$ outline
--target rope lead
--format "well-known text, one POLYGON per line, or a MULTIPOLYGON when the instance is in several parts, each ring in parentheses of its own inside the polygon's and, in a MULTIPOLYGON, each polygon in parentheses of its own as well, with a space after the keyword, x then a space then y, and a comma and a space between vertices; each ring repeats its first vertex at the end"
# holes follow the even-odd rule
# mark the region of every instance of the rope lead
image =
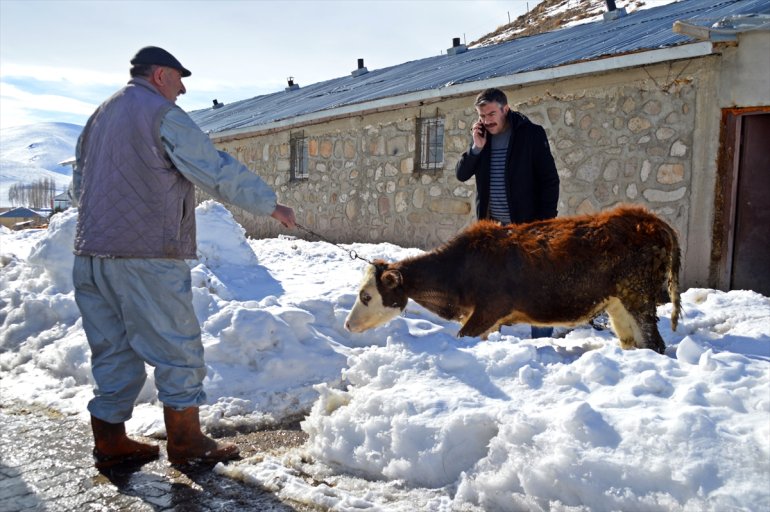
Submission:
POLYGON ((338 248, 348 253, 351 259, 359 259, 369 264, 373 265, 373 262, 358 255, 355 250, 347 250, 340 245, 333 242, 321 235, 300 224, 295 222, 296 227, 302 230, 311 235, 316 237, 329 244, 333 245, 338 248))

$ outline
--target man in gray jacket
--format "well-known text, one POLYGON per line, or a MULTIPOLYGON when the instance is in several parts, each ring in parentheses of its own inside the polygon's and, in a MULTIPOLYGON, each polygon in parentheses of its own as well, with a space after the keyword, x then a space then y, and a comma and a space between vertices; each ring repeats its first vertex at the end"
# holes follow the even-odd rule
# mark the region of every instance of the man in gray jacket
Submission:
POLYGON ((259 215, 271 216, 290 229, 296 225, 293 209, 277 203, 274 191, 261 179, 228 154, 216 150, 207 135, 175 103, 178 96, 187 92, 181 80, 191 74, 176 58, 163 49, 151 46, 140 49, 131 61, 130 82, 98 107, 87 123, 78 141, 76 170, 73 175, 73 195, 79 206, 73 275, 76 299, 92 354, 92 370, 96 384, 89 409, 95 442, 94 455, 99 470, 127 462, 144 462, 158 457, 158 447, 127 438, 124 423, 131 417, 135 401, 146 379, 145 362, 153 367, 159 400, 163 403, 169 461, 177 465, 197 461, 211 463, 237 458, 237 446, 216 442, 201 432, 198 409, 206 397, 202 384, 206 373, 200 328, 193 309, 190 270, 184 259, 196 259, 196 241, 194 185, 216 198, 259 215))

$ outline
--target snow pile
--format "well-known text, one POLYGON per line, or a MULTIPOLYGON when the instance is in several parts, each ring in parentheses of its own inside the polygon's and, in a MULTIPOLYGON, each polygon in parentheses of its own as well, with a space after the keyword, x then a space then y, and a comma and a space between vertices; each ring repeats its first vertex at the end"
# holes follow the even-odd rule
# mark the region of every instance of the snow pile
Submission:
MULTIPOLYGON (((341 345, 316 332, 314 313, 281 301, 282 287, 258 261, 241 228, 225 208, 215 202, 206 202, 197 209, 199 233, 199 259, 191 262, 195 309, 202 326, 208 369, 206 389, 211 405, 202 410, 204 423, 210 426, 256 426, 293 417, 308 410, 318 394, 312 387, 321 382, 338 383, 346 357, 333 348, 341 345)), ((71 209, 54 217, 48 230, 13 232, 3 229, 0 305, 0 367, 4 375, 0 387, 8 396, 37 401, 54 406, 66 412, 85 414, 85 404, 91 397, 91 380, 88 348, 75 302, 71 274, 77 211, 71 209), (72 368, 72 375, 66 375, 67 367, 72 368), (62 393, 68 399, 58 402, 62 393)), ((136 431, 148 434, 159 434, 164 430, 152 376, 149 371, 149 378, 139 398, 139 406, 131 423, 136 431)), ((327 303, 322 313, 334 319, 333 305, 327 303)))
MULTIPOLYGON (((669 329, 670 304, 659 307, 659 328, 668 348, 664 356, 648 350, 622 351, 612 333, 583 326, 554 339, 528 340, 528 325, 506 327, 487 341, 455 337, 460 325, 442 320, 411 301, 404 315, 376 329, 352 336, 342 326, 355 298, 366 263, 345 253, 352 249, 364 258, 401 259, 421 252, 386 244, 356 244, 339 247, 287 237, 249 241, 228 211, 216 202, 197 207, 199 255, 191 265, 195 309, 202 327, 208 370, 205 386, 211 403, 201 409, 205 427, 228 426, 251 429, 304 416, 302 427, 310 436, 307 445, 280 458, 262 456, 217 467, 217 471, 273 491, 278 497, 333 510, 441 511, 596 510, 690 511, 695 510, 764 510, 770 506, 770 299, 752 292, 691 289, 682 294, 684 316, 676 333, 669 329)), ((48 230, 15 232, 0 228, 0 402, 29 399, 87 419, 85 405, 92 395, 89 354, 69 276, 76 212, 57 214, 48 230)), ((134 433, 159 434, 163 431, 162 413, 150 377, 128 428, 134 433)))
POLYGON ((547 510, 556 504, 590 510, 697 510, 754 509, 758 503, 770 504, 767 478, 770 473, 770 321, 770 300, 752 292, 722 292, 692 289, 682 295, 686 318, 682 326, 684 338, 663 332, 670 346, 665 357, 648 350, 622 351, 610 335, 599 336, 585 329, 568 335, 569 347, 541 346, 499 335, 487 342, 459 343, 446 334, 416 337, 405 320, 402 332, 389 337, 388 344, 351 357, 345 374, 350 384, 346 392, 320 385, 322 394, 302 428, 312 435, 307 447, 312 455, 339 470, 373 479, 400 480, 411 486, 456 488, 455 501, 474 503, 486 510, 547 510))

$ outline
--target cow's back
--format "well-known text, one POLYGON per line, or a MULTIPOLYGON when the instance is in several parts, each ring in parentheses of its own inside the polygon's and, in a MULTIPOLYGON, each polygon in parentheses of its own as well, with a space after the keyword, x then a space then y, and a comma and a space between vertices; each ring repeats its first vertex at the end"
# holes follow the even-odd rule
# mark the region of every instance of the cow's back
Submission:
POLYGON ((674 250, 671 229, 665 222, 641 207, 625 206, 597 214, 564 217, 524 224, 503 226, 487 221, 478 222, 453 241, 464 255, 465 291, 477 295, 472 301, 511 300, 513 307, 531 316, 556 323, 587 315, 599 304, 611 297, 622 297, 629 302, 644 302, 652 292, 654 298, 665 284, 668 255, 674 250))

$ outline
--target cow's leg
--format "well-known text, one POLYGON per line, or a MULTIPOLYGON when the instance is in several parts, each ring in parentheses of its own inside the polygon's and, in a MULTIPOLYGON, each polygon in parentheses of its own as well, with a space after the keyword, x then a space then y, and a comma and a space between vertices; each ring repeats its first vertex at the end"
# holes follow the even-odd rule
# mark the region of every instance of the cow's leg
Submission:
POLYGON ((610 320, 610 324, 613 331, 619 339, 621 348, 626 349, 630 349, 637 346, 637 342, 641 342, 643 338, 642 332, 635 316, 630 313, 619 299, 615 297, 611 297, 607 304, 606 309, 610 320))
POLYGON ((487 308, 476 308, 462 327, 458 333, 457 337, 468 336, 474 337, 479 336, 485 339, 490 332, 495 329, 497 321, 500 320, 502 315, 487 308))
POLYGON ((659 332, 657 325, 657 315, 655 310, 655 306, 651 306, 648 310, 637 315, 642 334, 642 338, 641 342, 637 342, 637 347, 651 349, 663 355, 665 351, 665 344, 659 332))

